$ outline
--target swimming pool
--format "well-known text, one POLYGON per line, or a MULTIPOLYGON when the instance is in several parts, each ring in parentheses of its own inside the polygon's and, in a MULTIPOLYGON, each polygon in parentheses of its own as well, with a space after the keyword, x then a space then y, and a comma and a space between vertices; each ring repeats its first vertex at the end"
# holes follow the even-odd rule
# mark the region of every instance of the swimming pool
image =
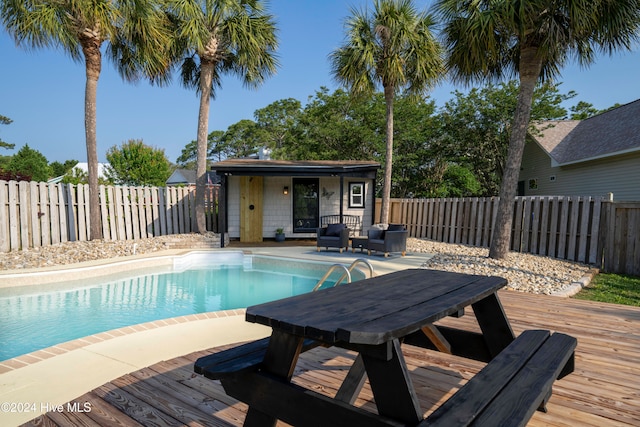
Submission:
MULTIPOLYGON (((186 256, 175 258, 171 267, 162 269, 167 271, 129 271, 126 277, 106 277, 35 286, 24 286, 0 289, 0 361, 15 357, 67 341, 114 329, 146 322, 185 315, 240 308, 311 291, 330 264, 273 257, 249 255, 238 252, 192 253, 186 256)), ((353 270, 351 280, 359 280, 365 277, 359 270, 353 270)), ((323 286, 331 286, 340 275, 337 271, 323 286)))

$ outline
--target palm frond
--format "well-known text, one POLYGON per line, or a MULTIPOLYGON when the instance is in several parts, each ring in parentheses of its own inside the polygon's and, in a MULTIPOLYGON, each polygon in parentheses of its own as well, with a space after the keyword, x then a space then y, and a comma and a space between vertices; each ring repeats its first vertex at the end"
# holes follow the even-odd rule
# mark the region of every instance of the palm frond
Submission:
POLYGON ((436 5, 439 17, 444 23, 444 44, 448 53, 447 64, 454 79, 467 83, 480 80, 498 80, 519 73, 520 50, 534 47, 537 51, 536 61, 542 61, 541 80, 553 79, 558 76, 562 68, 569 59, 576 59, 583 67, 593 62, 597 49, 609 53, 622 49, 629 50, 639 38, 640 0, 577 0, 553 1, 549 0, 511 1, 480 0, 474 1, 439 0, 436 5))
POLYGON ((344 44, 329 55, 333 78, 355 93, 369 93, 375 90, 377 86, 390 87, 396 90, 406 89, 415 92, 420 92, 432 86, 443 74, 443 68, 441 48, 432 32, 433 19, 425 13, 418 13, 410 0, 376 0, 372 9, 352 9, 350 18, 346 22, 346 36, 344 44))

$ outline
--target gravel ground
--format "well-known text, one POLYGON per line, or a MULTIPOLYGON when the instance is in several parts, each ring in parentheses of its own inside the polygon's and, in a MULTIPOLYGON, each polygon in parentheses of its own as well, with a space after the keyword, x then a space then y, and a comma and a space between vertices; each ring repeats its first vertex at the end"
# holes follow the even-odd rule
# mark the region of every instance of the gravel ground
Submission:
POLYGON ((483 275, 494 275, 504 277, 509 281, 508 289, 539 294, 570 296, 579 290, 589 282, 596 270, 591 266, 579 263, 522 253, 511 252, 505 261, 488 258, 489 248, 480 248, 461 245, 441 243, 422 239, 410 239, 409 245, 412 251, 436 254, 422 267, 463 273, 483 275))
MULTIPOLYGON (((465 273, 485 275, 498 275, 508 279, 510 289, 532 293, 565 295, 573 293, 587 283, 593 273, 593 268, 587 265, 527 254, 511 253, 507 260, 495 260, 488 258, 488 249, 442 243, 419 239, 409 238, 407 252, 436 254, 422 267, 465 273)), ((0 253, 0 270, 9 270, 47 267, 100 259, 121 257, 136 254, 146 254, 175 247, 200 247, 217 243, 217 236, 211 233, 206 235, 191 234, 166 236, 132 241, 116 241, 69 242, 45 247, 7 253, 0 253)))

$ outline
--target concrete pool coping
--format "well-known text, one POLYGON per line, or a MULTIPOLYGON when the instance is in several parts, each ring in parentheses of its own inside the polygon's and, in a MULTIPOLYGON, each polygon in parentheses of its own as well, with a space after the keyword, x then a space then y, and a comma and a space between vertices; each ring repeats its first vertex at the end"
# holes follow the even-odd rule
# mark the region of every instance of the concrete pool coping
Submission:
MULTIPOLYGON (((270 333, 270 328, 244 322, 244 310, 230 310, 223 312, 209 313, 151 322, 76 340, 39 352, 0 362, 0 424, 4 426, 19 425, 50 409, 55 405, 61 405, 113 379, 155 363, 213 347, 264 337, 270 333)), ((27 283, 35 278, 42 279, 47 272, 58 278, 74 270, 84 275, 106 268, 112 268, 115 261, 119 267, 135 265, 138 261, 148 265, 168 265, 173 256, 194 252, 238 251, 250 254, 319 261, 330 263, 350 264, 354 259, 363 258, 372 264, 377 275, 404 269, 421 267, 431 256, 427 254, 408 254, 404 257, 394 254, 388 258, 375 255, 370 257, 358 252, 316 251, 315 247, 290 247, 261 247, 237 249, 231 248, 203 250, 174 250, 158 252, 151 255, 138 255, 124 259, 105 260, 22 272, 3 272, 0 276, 0 285, 9 278, 14 283, 27 283)))

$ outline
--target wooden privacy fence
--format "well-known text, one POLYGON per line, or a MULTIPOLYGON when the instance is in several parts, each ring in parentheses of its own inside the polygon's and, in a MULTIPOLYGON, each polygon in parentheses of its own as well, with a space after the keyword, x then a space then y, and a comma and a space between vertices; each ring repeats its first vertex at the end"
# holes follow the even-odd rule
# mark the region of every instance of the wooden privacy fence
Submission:
MULTIPOLYGON (((640 275, 640 203, 618 203, 599 198, 550 196, 546 197, 517 197, 514 202, 514 217, 511 240, 511 250, 598 265, 606 271, 640 275)), ((485 247, 490 246, 494 223, 497 212, 498 198, 451 198, 447 199, 391 199, 389 223, 401 223, 406 225, 411 237, 426 238, 437 241, 485 247)))
POLYGON ((603 210, 603 229, 600 240, 603 251, 603 270, 609 272, 614 272, 640 276, 640 202, 612 202, 606 204, 603 210))
MULTIPOLYGON (((0 252, 43 246, 67 241, 88 240, 90 227, 89 208, 89 194, 88 185, 53 184, 30 182, 0 181, 0 252)), ((195 229, 195 216, 191 214, 195 209, 195 193, 191 187, 150 187, 100 186, 100 206, 102 231, 104 240, 128 240, 172 234, 188 233, 195 229)), ((206 193, 207 219, 207 230, 217 231, 217 187, 213 187, 206 193)))

